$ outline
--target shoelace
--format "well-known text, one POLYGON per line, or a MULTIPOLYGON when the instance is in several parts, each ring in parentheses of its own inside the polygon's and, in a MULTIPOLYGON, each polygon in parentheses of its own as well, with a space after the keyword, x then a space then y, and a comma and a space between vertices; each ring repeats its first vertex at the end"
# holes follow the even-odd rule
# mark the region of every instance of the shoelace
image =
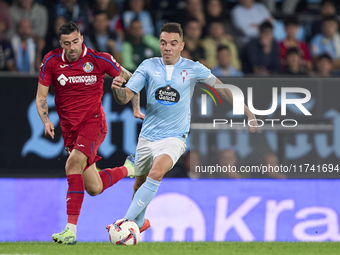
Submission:
POLYGON ((67 232, 68 228, 67 228, 61 232, 61 235, 67 232))

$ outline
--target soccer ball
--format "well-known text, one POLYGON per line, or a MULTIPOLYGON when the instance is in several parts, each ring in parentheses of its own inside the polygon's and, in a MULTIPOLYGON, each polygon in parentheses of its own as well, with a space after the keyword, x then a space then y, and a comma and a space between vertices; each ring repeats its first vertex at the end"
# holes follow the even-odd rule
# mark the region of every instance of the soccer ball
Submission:
POLYGON ((116 221, 112 224, 107 227, 107 228, 109 232, 109 236, 110 242, 114 245, 135 245, 139 242, 140 234, 139 228, 135 222, 127 219, 121 219, 116 221))

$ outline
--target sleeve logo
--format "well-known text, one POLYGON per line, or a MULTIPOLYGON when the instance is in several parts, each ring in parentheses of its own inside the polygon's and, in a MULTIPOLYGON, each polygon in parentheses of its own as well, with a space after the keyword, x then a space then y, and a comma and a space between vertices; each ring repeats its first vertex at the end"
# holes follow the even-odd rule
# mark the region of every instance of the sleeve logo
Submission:
POLYGON ((116 58, 115 60, 111 54, 111 59, 114 64, 118 67, 119 67, 119 64, 116 60, 116 58))

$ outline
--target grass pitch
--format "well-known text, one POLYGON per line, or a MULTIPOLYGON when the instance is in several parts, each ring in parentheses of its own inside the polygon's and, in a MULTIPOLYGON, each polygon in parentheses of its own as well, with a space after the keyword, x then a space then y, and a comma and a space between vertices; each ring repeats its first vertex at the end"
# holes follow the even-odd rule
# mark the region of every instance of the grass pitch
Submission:
POLYGON ((150 243, 140 243, 135 246, 114 246, 107 242, 99 242, 95 243, 85 242, 80 242, 73 246, 69 245, 68 246, 50 242, 0 242, 0 255, 4 254, 8 255, 13 254, 17 255, 21 254, 32 255, 61 255, 65 254, 70 255, 109 255, 116 254, 123 255, 127 254, 136 255, 155 255, 161 254, 163 255, 174 254, 178 255, 183 254, 205 255, 222 254, 226 254, 230 255, 234 254, 241 255, 245 254, 258 255, 265 255, 270 254, 281 255, 318 254, 340 254, 340 243, 334 242, 180 242, 164 243, 160 242, 150 243))

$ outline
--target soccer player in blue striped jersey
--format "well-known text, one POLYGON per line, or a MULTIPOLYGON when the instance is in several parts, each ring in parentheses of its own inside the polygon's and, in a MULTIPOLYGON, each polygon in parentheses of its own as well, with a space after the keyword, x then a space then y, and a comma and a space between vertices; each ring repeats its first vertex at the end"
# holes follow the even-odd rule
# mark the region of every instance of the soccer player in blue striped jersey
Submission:
MULTIPOLYGON (((161 180, 167 171, 171 169, 186 149, 185 142, 190 128, 190 100, 196 82, 202 82, 213 87, 217 84, 223 83, 212 75, 210 70, 201 64, 181 57, 180 54, 184 47, 182 27, 177 23, 167 23, 162 27, 159 41, 162 57, 148 59, 141 63, 124 88, 122 86, 126 81, 121 77, 117 77, 113 80, 112 89, 115 100, 120 104, 125 104, 131 100, 133 96, 145 87, 147 99, 147 107, 144 121, 138 141, 135 157, 135 170, 134 197, 126 214, 125 218, 136 222, 142 232, 150 226, 149 221, 144 218, 146 208, 157 192, 161 180)), ((216 89, 228 102, 232 103, 232 95, 229 89, 216 89)), ((256 119, 246 105, 245 112, 249 119, 256 119)), ((251 132, 256 132, 257 127, 248 127, 251 132)))

